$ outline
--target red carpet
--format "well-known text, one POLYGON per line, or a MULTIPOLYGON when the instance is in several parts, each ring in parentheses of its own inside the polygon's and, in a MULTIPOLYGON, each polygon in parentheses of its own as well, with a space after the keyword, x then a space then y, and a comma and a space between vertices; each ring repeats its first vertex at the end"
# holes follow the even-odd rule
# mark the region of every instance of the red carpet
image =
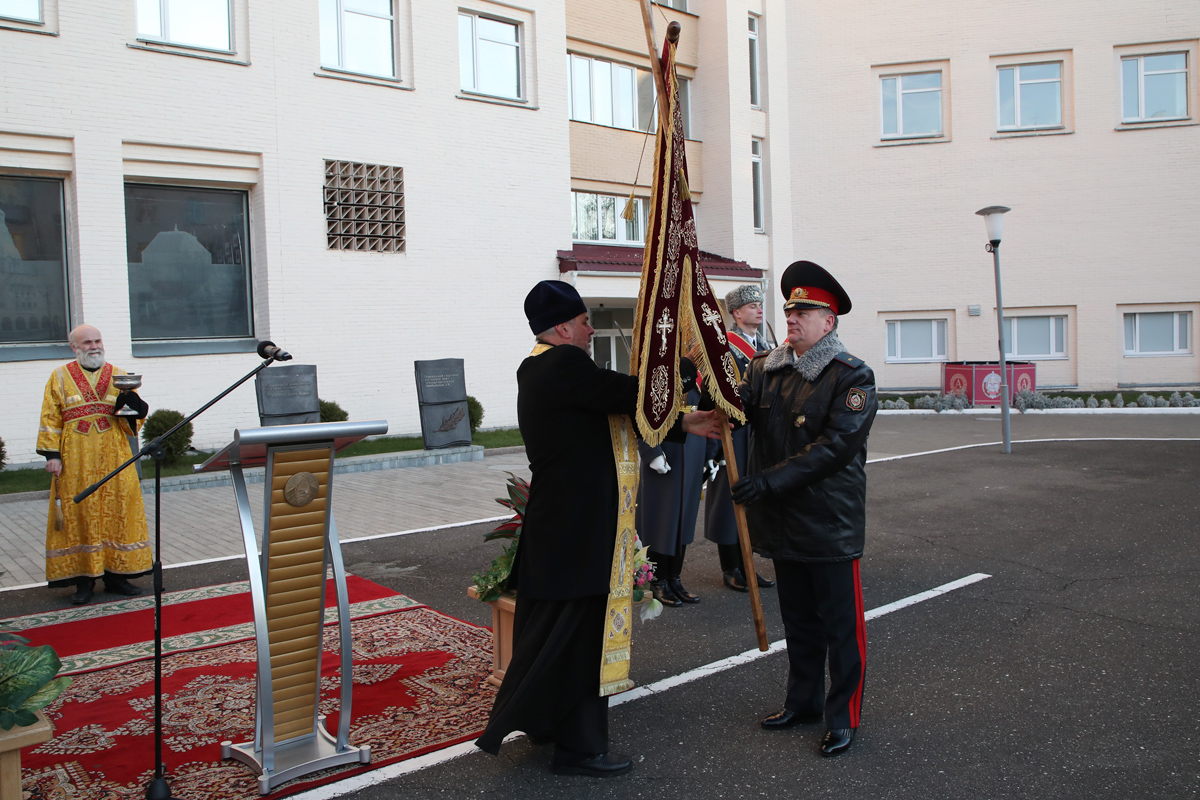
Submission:
MULTIPOLYGON (((361 578, 350 579, 354 674, 351 744, 371 746, 372 764, 347 766, 306 776, 277 788, 271 796, 282 796, 478 737, 486 722, 495 691, 484 682, 491 669, 491 631, 456 620, 361 578)), ((56 730, 52 741, 22 751, 23 790, 27 800, 104 800, 141 797, 153 771, 153 668, 146 628, 144 598, 8 621, 34 642, 63 646, 64 671, 73 671, 74 684, 46 710, 56 730)), ((174 650, 164 657, 164 751, 173 796, 179 800, 210 800, 258 797, 255 773, 238 762, 219 758, 222 739, 239 743, 253 739, 255 656, 249 596, 243 583, 173 594, 164 609, 164 629, 174 650)), ((338 686, 337 629, 325 628, 321 709, 328 729, 336 732, 338 686)))

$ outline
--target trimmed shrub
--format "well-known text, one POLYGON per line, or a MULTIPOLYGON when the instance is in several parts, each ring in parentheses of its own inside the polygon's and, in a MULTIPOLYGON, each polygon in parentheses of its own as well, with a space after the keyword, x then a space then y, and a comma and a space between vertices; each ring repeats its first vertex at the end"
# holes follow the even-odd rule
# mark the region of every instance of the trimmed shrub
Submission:
POLYGON ((1049 398, 1041 392, 1035 392, 1028 389, 1022 389, 1017 394, 1014 400, 1014 404, 1018 411, 1022 413, 1030 409, 1035 409, 1039 410, 1051 407, 1049 398))
POLYGON ((1177 391, 1173 391, 1169 398, 1168 403, 1169 407, 1183 407, 1183 400, 1181 394, 1177 391))
POLYGON ((1169 403, 1167 399, 1157 395, 1154 399, 1154 407, 1169 407, 1169 403))
POLYGON ((894 400, 885 400, 883 403, 883 408, 889 410, 909 410, 910 406, 906 399, 902 398, 898 398, 894 400))
POLYGON ((348 413, 337 403, 333 401, 319 400, 320 422, 335 422, 348 420, 348 413))
POLYGON ((1195 407, 1200 406, 1200 401, 1197 400, 1191 392, 1188 392, 1183 395, 1182 402, 1183 407, 1195 407))
POLYGON ((1101 403, 1100 407, 1106 409, 1113 408, 1112 404, 1109 399, 1105 398, 1101 403))
POLYGON ((1117 393, 1113 401, 1112 405, 1117 408, 1123 408, 1125 404, 1122 393, 1117 393))
POLYGON ((6 463, 6 451, 4 443, 2 439, 0 439, 0 470, 3 469, 6 463))
POLYGON ((1086 408, 1093 409, 1100 407, 1099 403, 1094 395, 1092 395, 1087 398, 1086 403, 1086 408))
POLYGON ((1147 393, 1143 393, 1137 398, 1136 403, 1138 407, 1147 408, 1154 407, 1155 403, 1155 398, 1147 393))
MULTIPOLYGON (((148 416, 142 428, 143 444, 148 443, 166 432, 185 419, 184 415, 177 411, 166 409, 160 409, 148 416)), ((175 464, 191 447, 191 441, 193 434, 193 425, 189 423, 161 443, 165 455, 163 464, 175 464)))
POLYGON ((473 436, 480 426, 484 417, 484 410, 482 405, 477 399, 472 396, 468 396, 467 399, 470 431, 473 436))

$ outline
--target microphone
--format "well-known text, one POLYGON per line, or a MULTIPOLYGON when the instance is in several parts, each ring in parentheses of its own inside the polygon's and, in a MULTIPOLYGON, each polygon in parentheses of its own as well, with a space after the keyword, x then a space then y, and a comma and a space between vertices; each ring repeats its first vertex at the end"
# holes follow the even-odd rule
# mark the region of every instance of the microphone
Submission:
POLYGON ((278 347, 271 341, 261 341, 257 347, 257 352, 260 357, 266 359, 273 359, 277 361, 285 361, 292 360, 292 356, 278 347))

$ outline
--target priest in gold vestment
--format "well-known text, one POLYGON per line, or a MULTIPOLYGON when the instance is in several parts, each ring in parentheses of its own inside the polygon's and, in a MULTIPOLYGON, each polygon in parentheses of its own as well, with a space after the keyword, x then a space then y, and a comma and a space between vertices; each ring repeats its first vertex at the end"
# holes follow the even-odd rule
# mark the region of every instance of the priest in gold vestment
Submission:
POLYGON ((136 595, 142 592, 127 579, 145 574, 151 569, 151 553, 140 485, 135 469, 129 467, 76 506, 72 498, 128 459, 132 453, 128 436, 135 436, 149 408, 134 391, 118 392, 111 379, 126 372, 106 362, 100 332, 90 325, 81 325, 70 332, 70 345, 78 358, 55 369, 46 384, 36 450, 47 459, 46 470, 54 475, 47 521, 46 576, 50 587, 75 586, 71 601, 78 605, 91 601, 96 577, 103 577, 106 591, 123 595, 136 595), (115 412, 125 406, 136 410, 137 416, 117 416, 115 412))

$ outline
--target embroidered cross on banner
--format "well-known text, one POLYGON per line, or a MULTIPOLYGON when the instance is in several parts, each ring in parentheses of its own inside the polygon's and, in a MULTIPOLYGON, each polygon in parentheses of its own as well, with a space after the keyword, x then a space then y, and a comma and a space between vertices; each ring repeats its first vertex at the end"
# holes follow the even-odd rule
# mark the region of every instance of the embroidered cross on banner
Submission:
POLYGON ((702 319, 703 323, 713 327, 719 340, 723 345, 727 341, 725 336, 722 318, 719 312, 710 308, 705 302, 701 307, 702 309, 702 319))
POLYGON ((674 330, 675 326, 670 317, 668 312, 665 308, 655 327, 660 334, 662 338, 659 350, 659 355, 664 356, 668 347, 668 335, 674 330))

